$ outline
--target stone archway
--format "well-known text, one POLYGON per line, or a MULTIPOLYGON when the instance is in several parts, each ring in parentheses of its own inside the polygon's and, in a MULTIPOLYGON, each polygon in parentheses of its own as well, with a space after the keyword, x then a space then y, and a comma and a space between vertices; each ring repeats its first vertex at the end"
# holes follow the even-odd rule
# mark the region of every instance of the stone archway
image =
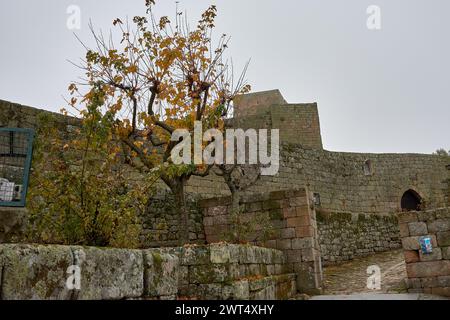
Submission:
POLYGON ((409 189, 403 195, 401 199, 401 207, 402 211, 419 211, 421 210, 422 198, 415 190, 409 189))

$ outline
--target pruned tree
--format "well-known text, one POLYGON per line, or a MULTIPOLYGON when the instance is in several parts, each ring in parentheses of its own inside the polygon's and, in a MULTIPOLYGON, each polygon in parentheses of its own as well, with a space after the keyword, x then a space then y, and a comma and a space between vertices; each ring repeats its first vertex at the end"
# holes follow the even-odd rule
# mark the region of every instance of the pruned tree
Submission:
MULTIPOLYGON (((261 178, 261 167, 257 165, 220 164, 222 165, 216 165, 213 170, 216 175, 223 177, 224 180, 231 194, 231 212, 229 212, 231 225, 233 225, 232 230, 224 234, 228 241, 233 241, 239 243, 243 241, 248 241, 251 239, 246 239, 249 233, 253 232, 256 224, 267 224, 267 226, 259 226, 262 227, 267 227, 267 230, 262 230, 262 233, 269 232, 270 226, 259 218, 262 217, 255 217, 255 221, 250 225, 242 220, 241 201, 243 193, 250 187, 254 185, 261 178)), ((258 239, 252 239, 256 241, 258 239)))
POLYGON ((96 46, 92 49, 83 44, 87 50, 86 57, 79 66, 87 76, 81 81, 73 84, 69 88, 73 97, 70 102, 71 107, 82 110, 84 105, 92 105, 92 101, 101 100, 101 114, 113 124, 113 134, 120 143, 128 163, 142 170, 156 172, 173 193, 180 212, 181 232, 181 242, 187 242, 189 233, 184 186, 192 176, 205 176, 209 174, 212 165, 196 164, 175 164, 171 157, 172 151, 179 141, 171 141, 172 134, 178 129, 193 131, 195 121, 202 121, 204 131, 212 128, 223 129, 223 120, 230 112, 235 95, 248 92, 250 88, 245 81, 245 74, 248 64, 238 79, 234 81, 233 66, 225 56, 230 38, 224 34, 214 43, 213 33, 217 11, 216 6, 212 5, 203 13, 195 28, 191 30, 186 15, 177 10, 173 23, 165 16, 157 18, 152 10, 156 1, 146 0, 146 15, 133 17, 132 22, 119 19, 114 20, 113 25, 120 30, 121 41, 116 44, 111 33, 107 38, 100 32, 95 32, 91 23, 90 27, 96 46))

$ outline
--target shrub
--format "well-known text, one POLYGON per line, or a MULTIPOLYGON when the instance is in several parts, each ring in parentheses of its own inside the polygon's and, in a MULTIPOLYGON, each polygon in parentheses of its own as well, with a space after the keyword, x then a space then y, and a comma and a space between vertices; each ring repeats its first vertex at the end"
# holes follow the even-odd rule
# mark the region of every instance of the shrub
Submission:
POLYGON ((132 180, 131 168, 123 164, 120 147, 114 138, 111 123, 108 114, 102 115, 98 110, 96 105, 90 105, 86 111, 82 112, 83 118, 81 125, 67 136, 61 133, 51 116, 41 117, 35 148, 33 170, 30 181, 29 204, 30 212, 28 234, 29 240, 36 242, 78 245, 125 247, 139 247, 140 243, 139 238, 141 230, 139 215, 145 211, 152 187, 157 177, 139 179, 138 183, 132 180))

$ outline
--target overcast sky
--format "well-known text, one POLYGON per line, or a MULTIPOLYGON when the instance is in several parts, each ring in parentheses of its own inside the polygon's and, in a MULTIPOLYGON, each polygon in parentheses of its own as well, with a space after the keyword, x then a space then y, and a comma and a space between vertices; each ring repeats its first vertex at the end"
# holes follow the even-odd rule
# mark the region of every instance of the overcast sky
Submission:
MULTIPOLYGON (((224 32, 232 36, 230 51, 237 66, 241 66, 248 58, 253 59, 247 77, 255 92, 278 88, 289 103, 318 102, 325 149, 338 151, 430 153, 441 147, 450 148, 450 1, 446 0, 339 0, 180 0, 180 8, 187 10, 192 21, 196 21, 200 12, 212 3, 216 3, 219 11, 217 35, 224 32), (377 5, 381 10, 381 30, 368 30, 366 9, 371 5, 377 5)), ((67 85, 81 75, 80 71, 67 62, 84 56, 84 50, 66 25, 68 17, 67 8, 76 4, 81 10, 81 29, 74 32, 89 45, 91 39, 87 25, 90 18, 98 29, 109 30, 114 18, 144 14, 144 0, 38 0, 1 0, 0 5, 0 99, 56 111, 65 105, 62 95, 67 96, 67 85)), ((175 1, 160 0, 156 14, 174 14, 175 1)))

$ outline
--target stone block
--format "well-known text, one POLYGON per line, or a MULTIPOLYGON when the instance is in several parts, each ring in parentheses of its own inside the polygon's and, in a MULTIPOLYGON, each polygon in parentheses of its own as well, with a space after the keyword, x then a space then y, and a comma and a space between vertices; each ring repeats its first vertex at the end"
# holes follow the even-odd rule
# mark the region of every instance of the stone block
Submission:
POLYGON ((431 277, 446 276, 450 275, 450 261, 446 260, 439 260, 441 261, 423 262, 412 263, 406 265, 407 273, 409 278, 424 278, 431 277))
POLYGON ((299 224, 296 226, 313 226, 313 222, 315 222, 308 216, 302 216, 298 217, 299 224))
POLYGON ((410 236, 409 231, 409 227, 407 223, 402 223, 404 224, 399 224, 400 236, 401 237, 403 238, 408 237, 410 236))
POLYGON ((314 246, 314 239, 311 237, 307 237, 309 238, 298 238, 292 239, 292 249, 302 249, 313 248, 314 246))
POLYGON ((446 231, 442 232, 438 232, 437 235, 437 242, 439 246, 444 247, 450 246, 450 231, 446 231))
POLYGON ((286 207, 282 209, 283 217, 286 218, 293 218, 297 216, 296 208, 290 207, 286 207))
POLYGON ((302 261, 305 262, 314 262, 316 257, 316 255, 314 249, 310 248, 308 249, 303 249, 302 252, 302 261))
POLYGON ((186 246, 181 249, 180 260, 181 265, 186 266, 194 265, 209 264, 210 262, 210 250, 208 246, 186 246))
POLYGON ((440 248, 433 248, 433 252, 429 254, 423 254, 420 250, 419 253, 420 257, 420 261, 425 261, 423 262, 429 261, 433 261, 442 260, 442 253, 440 248))
POLYGON ((412 222, 408 224, 409 232, 410 236, 423 236, 428 234, 428 231, 426 223, 422 222, 412 222))
POLYGON ((450 219, 439 219, 428 223, 428 229, 430 233, 435 233, 439 232, 450 231, 450 219))
POLYGON ((226 245, 220 244, 214 244, 210 245, 210 262, 214 264, 225 264, 230 262, 231 258, 230 248, 226 245))
POLYGON ((74 247, 73 250, 75 258, 81 269, 81 289, 78 294, 77 298, 81 300, 116 300, 126 298, 134 298, 141 297, 144 292, 144 275, 143 256, 142 251, 138 250, 116 249, 103 249, 92 247, 74 247))
POLYGON ((313 292, 315 289, 319 289, 319 275, 315 272, 315 268, 313 263, 302 263, 295 266, 295 272, 297 276, 297 290, 303 293, 313 292))
POLYGON ((448 287, 440 287, 432 288, 431 294, 436 295, 446 297, 450 297, 450 286, 448 287))
POLYGON ((286 250, 287 262, 290 263, 298 263, 302 262, 302 250, 288 250, 287 252, 286 250))
MULTIPOLYGON (((205 300, 221 300, 224 294, 223 290, 223 286, 221 284, 211 283, 207 283, 203 284, 199 284, 197 289, 194 293, 194 297, 205 300)), ((224 293, 227 294, 227 292, 224 293)))
POLYGON ((298 207, 307 206, 307 202, 306 195, 303 196, 290 198, 290 206, 293 207, 298 207))
POLYGON ((282 250, 292 249, 292 243, 291 239, 280 239, 278 240, 277 241, 277 249, 282 250))
POLYGON ((416 212, 403 212, 405 213, 400 213, 398 216, 398 220, 399 224, 414 222, 416 222, 418 221, 418 217, 416 212))
MULTIPOLYGON (((402 239, 402 245, 404 250, 420 250, 420 244, 419 239, 422 237, 418 236, 413 236, 415 237, 407 237, 402 239)), ((437 245, 436 236, 432 235, 431 235, 432 245, 433 247, 437 247, 437 245)))
POLYGON ((281 234, 280 234, 282 239, 288 239, 295 238, 295 228, 285 228, 281 229, 281 234))
POLYGON ((221 264, 217 265, 211 264, 207 264, 205 265, 195 265, 189 267, 189 280, 190 284, 207 284, 228 282, 233 280, 230 275, 228 266, 221 264))
POLYGON ((239 262, 243 264, 249 264, 256 263, 256 256, 255 247, 251 246, 244 245, 239 247, 239 262))
POLYGON ((259 291, 253 292, 250 293, 250 300, 259 300, 257 301, 266 300, 275 300, 276 298, 276 286, 273 282, 272 284, 267 286, 263 289, 259 291))
POLYGON ((418 289, 422 288, 421 278, 409 278, 409 279, 405 279, 406 287, 409 289, 418 289))
POLYGON ((299 217, 306 217, 310 219, 312 218, 312 215, 310 209, 306 206, 302 206, 300 207, 296 207, 296 215, 299 217))
POLYGON ((442 254, 443 259, 448 260, 450 260, 450 247, 443 247, 441 248, 442 254))
POLYGON ((236 281, 234 282, 230 285, 223 288, 223 295, 222 299, 241 300, 248 300, 249 298, 250 292, 249 287, 249 283, 246 279, 241 281, 236 281))
POLYGON ((440 276, 438 277, 422 278, 421 281, 421 285, 423 288, 442 287, 449 287, 450 285, 450 276, 440 276))
MULTIPOLYGON (((161 252, 157 250, 143 250, 144 264, 144 282, 145 286, 144 290, 144 294, 149 297, 156 297, 176 295, 178 292, 178 288, 179 284, 186 285, 188 284, 187 279, 185 279, 186 275, 182 275, 179 258, 175 255, 161 252), (180 276, 184 277, 180 284, 180 276)), ((185 266, 183 271, 187 272, 187 268, 185 266)))
POLYGON ((1 280, 2 278, 1 289, 2 300, 69 300, 75 292, 66 287, 67 280, 70 276, 67 272, 69 267, 73 265, 74 262, 71 248, 66 246, 42 246, 20 245, 2 245, 0 248, 0 269, 2 269, 1 280))
POLYGON ((314 228, 310 226, 305 226, 307 227, 296 227, 296 236, 297 238, 314 237, 315 234, 314 229, 314 228))
POLYGON ((419 254, 418 251, 415 251, 411 250, 409 251, 404 251, 404 256, 406 264, 407 263, 412 263, 419 262, 420 260, 419 254))

